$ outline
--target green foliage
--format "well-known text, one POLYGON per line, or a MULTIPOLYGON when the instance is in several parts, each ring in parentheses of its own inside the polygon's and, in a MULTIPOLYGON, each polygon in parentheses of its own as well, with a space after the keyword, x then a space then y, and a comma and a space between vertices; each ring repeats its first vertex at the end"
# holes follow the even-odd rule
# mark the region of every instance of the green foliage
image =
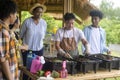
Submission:
POLYGON ((116 43, 120 44, 120 15, 119 17, 120 12, 120 8, 119 7, 117 8, 113 8, 113 5, 115 5, 111 2, 110 2, 103 0, 100 6, 100 10, 104 13, 105 18, 101 21, 100 25, 106 30, 107 39, 107 43, 116 43))
POLYGON ((91 24, 91 18, 88 19, 84 21, 83 20, 82 27, 83 25, 82 29, 87 26, 91 24))
POLYGON ((27 18, 31 16, 31 14, 27 11, 22 11, 21 16, 21 23, 23 23, 23 21, 27 18))
POLYGON ((112 5, 114 4, 111 2, 105 1, 107 0, 102 0, 102 2, 100 6, 100 8, 104 14, 105 17, 110 18, 112 16, 113 16, 114 13, 112 5), (111 12, 111 13, 110 14, 110 12, 111 12))
POLYGON ((119 19, 120 21, 120 15, 119 17, 120 12, 120 8, 118 7, 119 8, 115 8, 113 7, 114 3, 113 2, 105 1, 107 0, 102 0, 102 2, 100 6, 100 10, 104 13, 105 18, 112 19, 119 19))
POLYGON ((80 29, 83 29, 83 25, 81 25, 76 22, 75 23, 74 25, 76 25, 74 26, 80 29))
POLYGON ((120 34, 119 36, 120 32, 120 21, 116 20, 103 19, 101 22, 101 26, 106 30, 107 39, 107 43, 120 43, 120 34))
POLYGON ((45 14, 41 17, 46 20, 47 24, 47 31, 49 32, 53 32, 53 27, 56 27, 55 23, 55 19, 47 14, 45 14))

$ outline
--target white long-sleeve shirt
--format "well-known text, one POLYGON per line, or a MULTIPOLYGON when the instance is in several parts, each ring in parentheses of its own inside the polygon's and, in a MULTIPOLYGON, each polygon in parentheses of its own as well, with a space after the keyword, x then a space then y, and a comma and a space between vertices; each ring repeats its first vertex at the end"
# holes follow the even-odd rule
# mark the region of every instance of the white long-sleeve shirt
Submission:
POLYGON ((46 21, 42 19, 40 19, 38 24, 37 25, 35 24, 33 19, 31 18, 29 18, 25 20, 22 25, 20 32, 20 37, 23 38, 23 44, 24 44, 28 45, 28 49, 30 50, 37 51, 42 49, 43 47, 43 39, 44 39, 47 27, 46 21))

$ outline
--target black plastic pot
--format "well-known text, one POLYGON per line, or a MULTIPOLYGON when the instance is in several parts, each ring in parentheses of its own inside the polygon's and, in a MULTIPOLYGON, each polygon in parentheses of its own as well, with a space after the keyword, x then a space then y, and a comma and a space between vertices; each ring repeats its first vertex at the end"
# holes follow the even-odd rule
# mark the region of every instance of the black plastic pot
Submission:
POLYGON ((87 56, 88 58, 93 59, 97 59, 102 60, 102 61, 99 66, 101 67, 99 68, 104 68, 109 70, 110 72, 112 68, 113 69, 120 69, 120 58, 119 57, 109 56, 111 55, 100 54, 97 54, 93 55, 87 56))

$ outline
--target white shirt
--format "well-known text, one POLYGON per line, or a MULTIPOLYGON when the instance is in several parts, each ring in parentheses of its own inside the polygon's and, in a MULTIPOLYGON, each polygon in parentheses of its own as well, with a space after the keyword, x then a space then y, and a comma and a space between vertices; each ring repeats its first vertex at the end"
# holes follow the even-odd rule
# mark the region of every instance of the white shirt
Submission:
POLYGON ((100 53, 100 33, 99 28, 96 28, 92 27, 91 35, 89 43, 90 45, 90 49, 91 47, 90 52, 91 54, 95 54, 100 53))
POLYGON ((85 39, 84 32, 83 34, 82 30, 79 29, 74 27, 73 29, 69 30, 65 30, 65 33, 63 28, 58 29, 58 30, 55 36, 57 38, 54 40, 58 41, 62 41, 63 37, 68 38, 76 37, 75 38, 75 40, 77 44, 78 46, 78 44, 81 39, 85 39), (74 32, 73 34, 73 30, 74 28, 74 32), (64 37, 63 35, 64 33, 64 37))
POLYGON ((32 18, 27 18, 29 19, 26 19, 22 25, 20 33, 20 37, 23 38, 23 44, 27 44, 28 45, 28 49, 30 50, 37 51, 42 49, 43 47, 43 40, 45 36, 47 25, 45 20, 41 19, 40 19, 38 24, 36 25, 33 20, 32 18))

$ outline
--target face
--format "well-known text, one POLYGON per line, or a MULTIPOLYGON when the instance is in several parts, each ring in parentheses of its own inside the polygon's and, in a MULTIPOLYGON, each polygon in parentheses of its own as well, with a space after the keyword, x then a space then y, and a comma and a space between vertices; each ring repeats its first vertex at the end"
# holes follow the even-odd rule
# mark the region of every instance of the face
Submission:
POLYGON ((38 18, 42 16, 43 10, 43 9, 39 7, 37 8, 33 11, 33 13, 34 17, 38 18))
POLYGON ((97 16, 93 16, 92 19, 92 25, 95 27, 97 27, 100 21, 100 18, 97 16))
POLYGON ((17 17, 17 11, 16 13, 10 14, 10 24, 14 24, 14 23, 17 18, 16 15, 17 17))
POLYGON ((72 29, 74 26, 74 21, 76 20, 73 19, 65 21, 65 27, 68 29, 72 29))

